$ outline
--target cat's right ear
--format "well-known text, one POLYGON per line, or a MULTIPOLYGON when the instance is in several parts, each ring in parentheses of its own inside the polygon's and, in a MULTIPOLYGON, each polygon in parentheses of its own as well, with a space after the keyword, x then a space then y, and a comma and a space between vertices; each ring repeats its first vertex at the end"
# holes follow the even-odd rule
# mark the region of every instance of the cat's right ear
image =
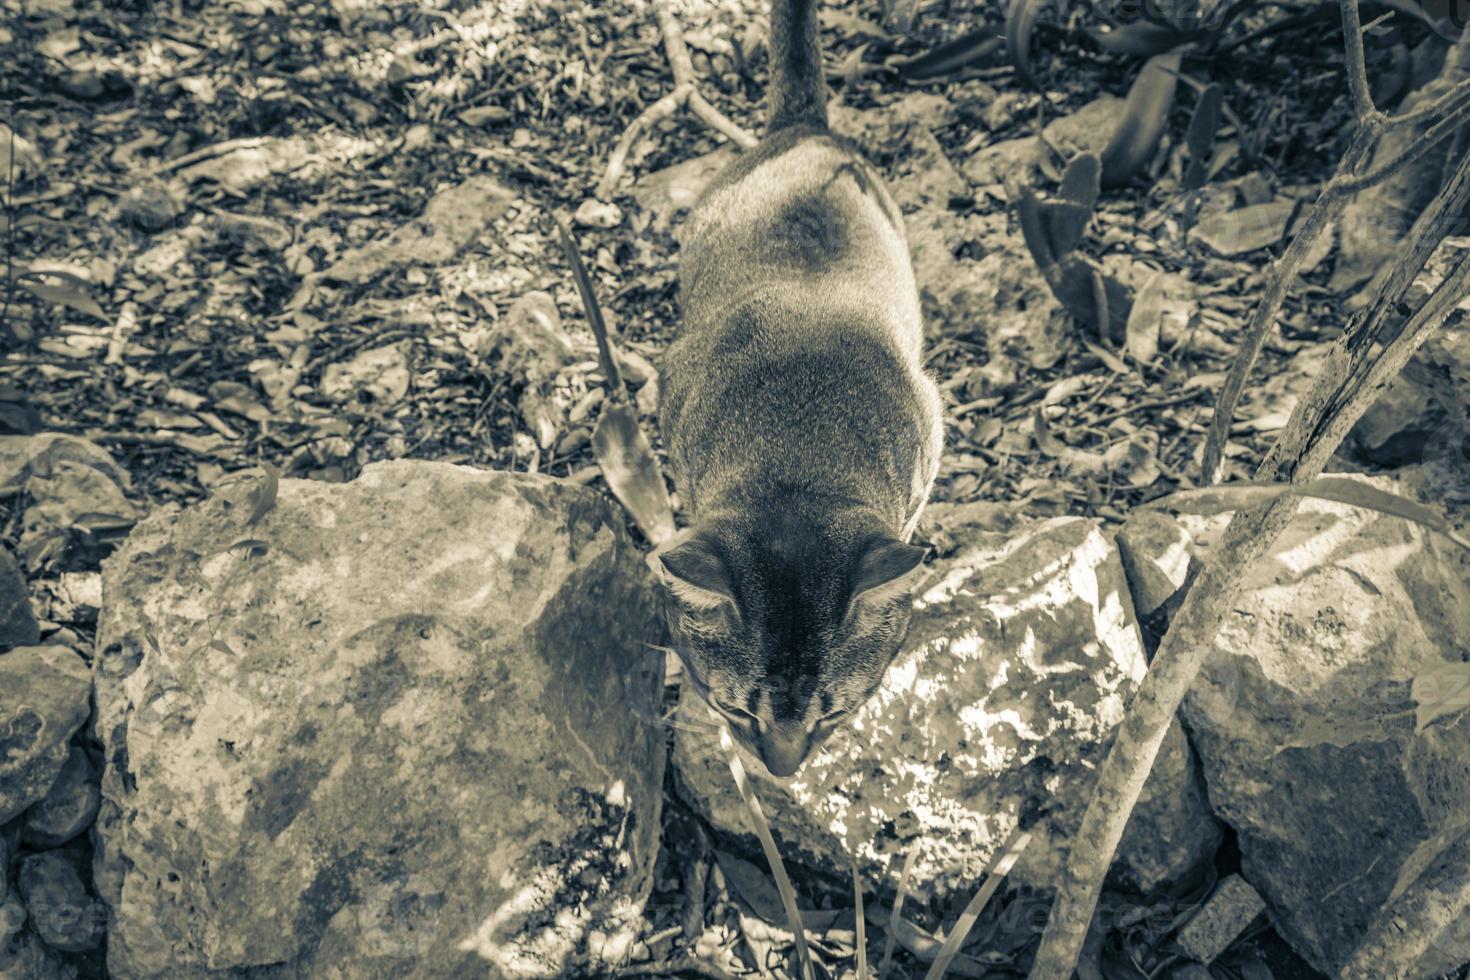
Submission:
POLYGON ((716 543, 711 536, 690 529, 676 535, 659 548, 648 555, 646 561, 655 574, 681 604, 695 610, 712 610, 728 604, 733 609, 735 605, 734 592, 727 566, 716 549, 716 543))

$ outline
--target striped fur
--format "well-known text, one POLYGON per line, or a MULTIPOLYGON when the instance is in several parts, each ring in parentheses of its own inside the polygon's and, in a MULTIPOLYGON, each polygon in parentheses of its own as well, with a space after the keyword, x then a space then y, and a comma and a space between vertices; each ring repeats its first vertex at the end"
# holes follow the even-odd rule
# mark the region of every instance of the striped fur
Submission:
POLYGON ((776 0, 772 15, 771 121, 765 138, 713 182, 694 209, 683 234, 680 272, 684 327, 661 365, 660 428, 692 526, 653 556, 650 563, 669 585, 668 618, 678 648, 709 702, 729 719, 732 733, 777 775, 787 774, 878 686, 907 629, 909 603, 905 586, 923 553, 907 544, 937 472, 943 437, 939 394, 922 367, 923 328, 901 215, 876 173, 852 143, 828 131, 813 2, 776 0))

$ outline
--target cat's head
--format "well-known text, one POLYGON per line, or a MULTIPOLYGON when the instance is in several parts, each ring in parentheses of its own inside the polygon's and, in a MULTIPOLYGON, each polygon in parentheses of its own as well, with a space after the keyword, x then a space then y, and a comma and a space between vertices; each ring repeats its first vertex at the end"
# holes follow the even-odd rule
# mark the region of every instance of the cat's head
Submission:
POLYGON ((911 607, 909 591, 926 550, 900 541, 858 511, 813 514, 796 509, 780 509, 772 513, 715 516, 682 533, 648 557, 666 590, 665 611, 672 638, 696 690, 728 723, 732 735, 763 762, 773 775, 787 776, 878 688, 907 631, 911 607))

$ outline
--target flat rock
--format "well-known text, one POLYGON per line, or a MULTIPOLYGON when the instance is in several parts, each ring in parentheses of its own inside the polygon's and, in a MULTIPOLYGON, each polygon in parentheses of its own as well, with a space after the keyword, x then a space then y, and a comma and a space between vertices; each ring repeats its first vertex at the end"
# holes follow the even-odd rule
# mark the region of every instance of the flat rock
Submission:
POLYGON ((1036 267, 1018 230, 1011 230, 1006 214, 974 215, 961 219, 946 210, 926 209, 906 215, 906 227, 916 281, 919 287, 927 329, 933 334, 982 337, 992 359, 1044 369, 1055 364, 1064 355, 1074 331, 1070 319, 1036 267))
MULTIPOLYGON (((1334 975, 1396 894, 1413 885, 1470 826, 1470 732, 1463 705, 1445 704, 1443 714, 1416 731, 1415 677, 1460 669, 1470 645, 1470 561, 1458 548, 1404 520, 1331 503, 1306 501, 1269 555, 1244 572, 1243 586, 1181 711, 1205 773, 1212 808, 1238 832, 1243 875, 1269 903, 1276 928, 1316 968, 1334 975)), ((1379 478, 1374 485, 1397 490, 1393 481, 1379 478)))
POLYGON ((0 498, 22 489, 27 479, 33 475, 50 476, 64 463, 72 463, 96 470, 125 489, 130 485, 127 472, 116 463, 107 451, 87 440, 61 433, 40 433, 33 435, 0 435, 0 498))
POLYGON ((26 581, 9 549, 0 544, 0 652, 13 647, 33 645, 39 641, 39 629, 31 609, 29 591, 26 581))
POLYGON ((1241 255, 1278 244, 1284 236, 1298 203, 1291 199, 1281 199, 1205 216, 1191 229, 1189 237, 1203 244, 1219 255, 1229 257, 1241 255))
POLYGON ((275 507, 247 530, 253 481, 226 482, 207 502, 144 522, 104 568, 104 610, 98 637, 97 725, 106 753, 95 882, 113 912, 107 967, 117 977, 245 975, 272 965, 294 977, 557 976, 622 957, 648 890, 658 839, 664 735, 653 718, 661 675, 629 685, 621 667, 665 637, 649 575, 617 512, 594 491, 550 478, 403 460, 370 465, 350 484, 281 480, 275 507), (229 550, 243 535, 266 543, 264 556, 229 550))
MULTIPOLYGON (((917 894, 968 894, 991 856, 1025 816, 1039 817, 1034 838, 1010 875, 1015 883, 1052 887, 1124 708, 1146 667, 1120 559, 1107 536, 1090 520, 1059 518, 1011 533, 975 532, 958 554, 936 563, 931 584, 917 598, 909 638, 875 697, 789 780, 770 779, 758 764, 749 766, 764 811, 789 857, 845 876, 850 852, 867 872, 881 878, 892 854, 918 848, 912 880, 917 894)), ((1176 725, 1125 836, 1115 870, 1144 890, 1181 875, 1215 850, 1220 832, 1205 804, 1189 749, 1176 725)), ((681 790, 718 830, 751 835, 748 813, 730 779, 725 755, 707 728, 678 732, 674 759, 681 790)), ((707 709, 687 690, 680 709, 695 722, 708 719, 707 709)))
POLYGON ((712 152, 682 162, 642 177, 633 189, 633 195, 640 207, 654 215, 654 219, 662 227, 666 227, 692 207, 706 186, 727 166, 737 158, 738 152, 732 145, 726 145, 712 152))
POLYGON ((347 360, 329 365, 323 370, 320 386, 322 396, 336 402, 350 402, 360 408, 387 408, 402 400, 410 389, 411 373, 404 347, 398 343, 362 351, 347 360))
MULTIPOLYGON (((1068 115, 1053 119, 1042 129, 1047 141, 1053 145, 1079 153, 1088 152, 1100 154, 1106 147, 1117 124, 1123 101, 1114 95, 1104 95, 1068 115)), ((993 143, 979 150, 960 168, 971 183, 982 186, 1002 184, 1009 180, 1031 182, 1035 169, 1048 152, 1040 140, 1033 136, 993 143)))
POLYGON ((323 273, 326 279, 350 282, 362 282, 389 269, 410 264, 440 264, 450 260, 473 241, 482 231, 506 212, 516 198, 513 192, 488 175, 475 174, 458 184, 442 189, 428 202, 422 215, 398 228, 385 238, 348 251, 323 273))
POLYGON ((104 533, 127 530, 138 517, 136 506, 128 499, 129 477, 105 450, 84 439, 58 433, 43 433, 29 436, 0 436, 0 497, 24 489, 27 501, 20 544, 20 559, 32 570, 57 566, 73 544, 104 533))
POLYGON ((5 735, 0 741, 0 823, 8 822, 45 796, 69 757, 68 740, 82 725, 89 715, 90 670, 82 659, 70 649, 58 646, 19 647, 0 657, 0 717, 5 735))

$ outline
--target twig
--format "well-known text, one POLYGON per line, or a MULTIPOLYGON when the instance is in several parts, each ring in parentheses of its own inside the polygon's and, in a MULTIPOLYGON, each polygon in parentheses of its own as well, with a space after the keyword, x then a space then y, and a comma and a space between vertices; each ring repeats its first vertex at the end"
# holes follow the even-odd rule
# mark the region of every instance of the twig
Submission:
POLYGON ((749 149, 757 144, 758 140, 721 113, 698 92, 691 60, 683 39, 682 30, 668 0, 655 0, 654 6, 666 55, 676 82, 672 91, 644 110, 629 124, 612 151, 604 174, 595 191, 597 199, 606 200, 610 197, 626 166, 627 159, 641 134, 655 122, 675 115, 682 109, 688 108, 695 116, 742 148, 749 149))
POLYGON ((1202 484, 1215 483, 1237 404, 1249 375, 1303 262, 1322 231, 1345 207, 1348 198, 1334 193, 1334 183, 1367 155, 1374 139, 1365 130, 1360 128, 1346 151, 1336 173, 1308 212, 1303 225, 1279 260, 1267 285, 1265 294, 1256 307, 1240 341, 1236 356, 1226 377, 1211 423, 1204 450, 1202 484))
POLYGON ((1337 194, 1345 196, 1386 180, 1439 144, 1445 138, 1458 131, 1470 117, 1470 82, 1454 90, 1463 100, 1386 164, 1339 183, 1335 190, 1337 194))
MULTIPOLYGON (((1299 497, 1289 495, 1235 512, 1218 548, 1186 595, 1139 688, 1102 767, 1058 887, 1057 898, 1030 975, 1033 980, 1071 976, 1092 919, 1105 874, 1170 723, 1206 657, 1244 579, 1242 571, 1268 551, 1292 518, 1299 497)), ((1309 392, 1300 402, 1256 475, 1257 480, 1306 482, 1319 475, 1348 431, 1430 334, 1470 292, 1470 255, 1462 256, 1448 276, 1400 329, 1388 317, 1393 303, 1378 301, 1394 292, 1402 293, 1414 276, 1405 270, 1421 268, 1432 245, 1419 244, 1397 256, 1398 267, 1379 285, 1370 317, 1339 337, 1309 392)), ((1470 180, 1470 159, 1462 159, 1454 177, 1414 228, 1419 232, 1448 230, 1441 217, 1461 199, 1470 180)), ((1296 274, 1287 251, 1273 271, 1273 285, 1296 274)))
MULTIPOLYGON (((1216 405, 1203 456, 1203 484, 1211 483, 1218 479, 1223 450, 1245 384, 1300 267, 1325 226, 1341 212, 1352 194, 1395 175, 1447 136, 1464 126, 1470 115, 1470 81, 1457 85, 1426 107, 1392 118, 1372 107, 1362 61, 1362 34, 1358 19, 1357 0, 1341 0, 1348 57, 1348 82, 1360 111, 1358 129, 1332 177, 1323 188, 1303 224, 1279 262, 1244 333, 1216 405), (1409 122, 1423 122, 1440 114, 1439 120, 1389 163, 1363 172, 1375 143, 1386 130, 1409 122), (1358 103, 1360 90, 1367 102, 1358 103)), ((1451 52, 1446 66, 1470 56, 1470 32, 1466 32, 1451 52)))
POLYGON ((1345 69, 1356 116, 1362 124, 1379 115, 1379 111, 1374 104, 1366 75, 1363 41, 1363 32, 1356 0, 1339 0, 1343 26, 1346 61, 1345 69))
POLYGON ((16 148, 16 133, 13 115, 9 122, 9 136, 8 159, 4 214, 6 219, 5 292, 3 303, 0 303, 0 328, 5 328, 9 309, 15 288, 14 277, 14 256, 16 219, 14 203, 14 191, 16 148))

